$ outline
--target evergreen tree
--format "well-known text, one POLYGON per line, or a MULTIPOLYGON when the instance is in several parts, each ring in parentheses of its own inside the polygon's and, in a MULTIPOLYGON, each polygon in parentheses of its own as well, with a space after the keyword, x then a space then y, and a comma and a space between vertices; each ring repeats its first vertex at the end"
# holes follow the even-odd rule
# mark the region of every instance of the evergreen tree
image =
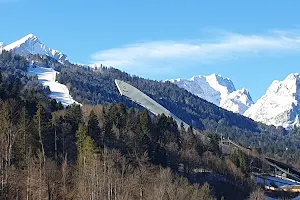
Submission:
POLYGON ((39 139, 40 147, 43 156, 44 162, 46 158, 46 151, 50 153, 51 156, 53 156, 54 150, 54 138, 50 136, 52 136, 51 123, 49 119, 48 118, 46 111, 42 105, 40 102, 37 106, 37 110, 34 118, 36 129, 37 130, 39 139))
POLYGON ((187 133, 193 135, 194 134, 193 129, 194 128, 190 125, 188 128, 187 132, 189 132, 187 133))
POLYGON ((3 80, 2 73, 0 70, 0 99, 5 99, 6 95, 5 84, 4 86, 3 80))
MULTIPOLYGON (((151 133, 152 125, 151 119, 147 110, 145 110, 141 113, 140 118, 141 127, 143 135, 148 135, 146 136, 151 137, 151 133)), ((155 140, 157 139, 153 138, 151 139, 155 140)))
POLYGON ((246 160, 247 162, 245 154, 241 152, 239 154, 239 165, 242 171, 242 172, 246 173, 247 171, 247 165, 246 160))
POLYGON ((39 137, 31 119, 26 108, 24 107, 23 106, 20 113, 20 117, 18 121, 19 133, 17 139, 16 145, 14 147, 15 157, 15 161, 21 166, 26 166, 26 163, 29 157, 33 155, 37 155, 37 149, 39 149, 39 137))
POLYGON ((88 135, 95 140, 93 141, 95 141, 99 144, 101 141, 101 134, 100 136, 101 131, 99 126, 99 122, 98 119, 93 110, 92 110, 89 116, 88 123, 88 135))
POLYGON ((180 126, 180 130, 181 134, 184 134, 186 132, 183 122, 181 122, 180 126))
POLYGON ((76 145, 77 143, 78 157, 78 163, 80 167, 80 168, 84 168, 87 162, 91 159, 92 159, 93 155, 98 152, 98 150, 92 138, 88 135, 88 131, 87 127, 83 124, 80 124, 78 129, 76 132, 76 136, 77 140, 76 145))
POLYGON ((82 112, 80 106, 81 105, 78 105, 74 103, 75 104, 73 104, 69 106, 68 105, 66 116, 65 115, 66 122, 72 125, 72 131, 74 132, 78 129, 78 125, 82 122, 82 112))

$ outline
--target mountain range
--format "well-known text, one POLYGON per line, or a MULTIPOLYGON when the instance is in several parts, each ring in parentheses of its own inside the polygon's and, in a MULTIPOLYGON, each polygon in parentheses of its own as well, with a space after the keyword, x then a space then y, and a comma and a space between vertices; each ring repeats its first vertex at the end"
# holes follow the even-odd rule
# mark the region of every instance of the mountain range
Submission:
POLYGON ((243 114, 253 103, 252 99, 248 90, 244 88, 240 90, 236 90, 236 89, 232 81, 228 78, 224 78, 220 75, 212 74, 213 75, 206 76, 198 75, 200 76, 195 76, 189 79, 173 79, 169 81, 179 86, 196 95, 216 105, 228 110, 236 113, 243 114))
MULTIPOLYGON (((295 125, 299 126, 300 102, 300 92, 299 88, 300 84, 300 78, 299 74, 292 74, 282 81, 274 81, 269 88, 264 96, 263 96, 255 103, 254 103, 248 90, 244 88, 237 90, 232 81, 228 78, 224 78, 220 75, 213 74, 208 76, 195 76, 189 79, 172 79, 171 82, 197 96, 220 107, 233 112, 238 113, 257 121, 262 122, 268 125, 282 126, 285 128, 289 128, 295 125)), ((10 44, 6 45, 2 42, 0 42, 0 50, 11 51, 17 54, 24 55, 33 55, 35 54, 46 55, 55 59, 62 63, 68 62, 68 57, 63 53, 49 47, 44 44, 33 34, 30 34, 10 44)), ((68 94, 69 90, 65 92, 68 94)))
POLYGON ((241 114, 254 120, 268 125, 281 126, 285 128, 291 128, 300 125, 300 121, 299 117, 300 113, 300 76, 298 73, 294 73, 287 76, 285 80, 281 81, 276 80, 271 84, 266 93, 255 103, 254 103, 248 90, 244 88, 240 90, 236 90, 232 81, 228 78, 224 78, 220 75, 213 74, 208 76, 203 76, 201 75, 193 77, 189 79, 172 79, 171 82, 204 99, 216 105, 233 112, 241 114))

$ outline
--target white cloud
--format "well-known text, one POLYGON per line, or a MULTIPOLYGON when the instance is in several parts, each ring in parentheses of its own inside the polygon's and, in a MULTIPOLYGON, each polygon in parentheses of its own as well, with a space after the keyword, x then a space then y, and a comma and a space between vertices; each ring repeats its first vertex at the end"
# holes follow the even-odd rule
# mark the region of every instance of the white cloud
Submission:
POLYGON ((102 64, 106 66, 111 66, 133 73, 141 75, 159 73, 165 73, 171 70, 189 66, 190 68, 207 63, 211 63, 222 60, 238 59, 246 56, 275 54, 290 53, 300 50, 300 34, 295 31, 283 31, 277 30, 272 32, 268 35, 245 35, 233 33, 228 33, 221 35, 213 41, 209 38, 209 42, 201 41, 158 41, 148 42, 126 45, 121 47, 104 50, 94 53, 91 57, 92 59, 92 63, 102 64))

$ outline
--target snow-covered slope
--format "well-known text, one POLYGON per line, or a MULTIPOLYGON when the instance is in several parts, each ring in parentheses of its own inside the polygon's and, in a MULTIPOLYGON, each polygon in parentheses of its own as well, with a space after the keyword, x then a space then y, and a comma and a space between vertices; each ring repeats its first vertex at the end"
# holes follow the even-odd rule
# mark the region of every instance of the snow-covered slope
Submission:
POLYGON ((228 97, 223 99, 221 106, 223 108, 234 112, 237 113, 243 114, 253 103, 251 96, 248 90, 244 88, 243 89, 234 91, 228 95, 228 97))
POLYGON ((280 81, 275 80, 268 89, 265 95, 258 100, 253 106, 246 111, 244 115, 253 119, 254 120, 262 122, 269 125, 282 126, 288 128, 294 125, 300 125, 299 121, 300 107, 300 74, 294 73, 286 77, 286 79, 280 82, 280 81))
POLYGON ((0 42, 0 48, 4 47, 6 45, 2 42, 0 42))
POLYGON ((213 74, 208 76, 201 76, 201 75, 193 77, 189 79, 174 79, 170 80, 170 81, 196 95, 216 105, 233 112, 243 114, 253 103, 253 102, 249 93, 246 89, 237 90, 231 80, 227 78, 224 78, 219 75, 213 74))
POLYGON ((62 62, 67 61, 68 57, 64 54, 56 50, 50 48, 40 42, 38 38, 34 35, 30 34, 10 44, 4 46, 3 50, 9 51, 13 51, 16 53, 21 55, 36 54, 46 55, 54 58, 62 62))
POLYGON ((66 86, 55 81, 56 79, 56 75, 58 72, 51 68, 40 67, 36 66, 36 67, 31 66, 27 72, 31 75, 37 75, 41 83, 45 86, 49 86, 51 92, 50 97, 60 102, 65 106, 75 103, 80 104, 74 100, 71 96, 67 87, 66 86))

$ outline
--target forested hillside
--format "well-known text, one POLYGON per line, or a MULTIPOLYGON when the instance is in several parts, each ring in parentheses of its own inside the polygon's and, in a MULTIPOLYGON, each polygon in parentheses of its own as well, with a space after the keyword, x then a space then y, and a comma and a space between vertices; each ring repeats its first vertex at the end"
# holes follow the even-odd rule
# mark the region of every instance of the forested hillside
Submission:
POLYGON ((212 137, 211 143, 204 145, 194 133, 191 128, 187 131, 179 128, 174 120, 165 116, 154 117, 147 112, 134 108, 127 108, 122 104, 99 105, 94 107, 74 105, 65 108, 59 103, 46 97, 49 91, 41 85, 35 77, 28 77, 26 73, 29 63, 25 58, 5 52, 0 55, 1 71, 0 88, 1 92, 0 101, 0 157, 1 161, 0 174, 1 181, 0 192, 1 199, 112 199, 214 199, 214 196, 230 196, 230 190, 226 191, 214 183, 210 186, 206 183, 207 179, 201 179, 195 178, 194 169, 198 168, 207 170, 226 179, 232 188, 238 188, 240 200, 249 193, 250 186, 245 182, 246 178, 237 166, 227 164, 230 160, 221 158, 217 143, 217 137, 212 137))
MULTIPOLYGON (((128 111, 121 104, 107 108, 107 112, 112 114, 104 114, 104 108, 100 106, 95 108, 74 106, 55 112, 47 112, 44 106, 37 104, 37 111, 32 117, 26 108, 22 106, 22 102, 12 99, 3 99, 0 103, 1 166, 1 184, 0 196, 4 199, 95 199, 103 198, 108 199, 156 199, 160 198, 167 199, 213 199, 208 183, 204 185, 192 185, 185 179, 173 173, 176 168, 175 164, 184 160, 189 163, 184 165, 186 169, 192 168, 197 157, 184 155, 189 143, 181 138, 179 130, 173 120, 162 116, 153 126, 148 114, 132 110, 128 111), (183 149, 176 153, 177 157, 168 153, 171 149, 176 150, 183 149), (150 129, 154 129, 161 134, 157 138, 150 129), (186 143, 179 147, 179 141, 186 143)), ((182 173, 190 173, 187 169, 182 173)), ((193 146, 192 151, 197 150, 193 146)), ((210 160, 211 166, 214 160, 210 160)))
POLYGON ((61 68, 61 72, 57 80, 65 84, 69 84, 72 90, 73 97, 89 104, 110 103, 116 103, 124 100, 120 96, 114 83, 115 78, 126 81, 139 89, 163 105, 170 110, 176 115, 188 123, 200 129, 206 129, 206 125, 213 121, 219 122, 222 118, 228 126, 234 126, 248 130, 257 131, 257 124, 251 120, 240 115, 237 115, 220 108, 204 100, 169 82, 161 82, 144 79, 136 76, 132 76, 126 73, 113 68, 102 67, 96 70, 96 71, 72 65, 74 66, 66 66, 61 68))
MULTIPOLYGON (((1 199, 141 199, 212 199, 221 197, 243 199, 248 196, 253 187, 249 178, 249 171, 245 164, 249 161, 240 153, 237 158, 223 157, 220 152, 218 144, 219 137, 213 133, 207 134, 211 138, 209 143, 203 144, 199 137, 193 133, 192 127, 187 130, 179 127, 173 119, 163 115, 156 117, 118 95, 112 85, 112 94, 117 95, 115 100, 108 93, 102 92, 113 102, 120 101, 128 105, 103 102, 107 104, 93 106, 85 105, 81 107, 77 105, 72 105, 66 108, 48 97, 49 90, 41 85, 35 77, 28 77, 26 72, 32 60, 43 66, 52 67, 63 72, 64 66, 49 57, 31 56, 25 58, 5 52, 0 55, 1 71, 0 87, 1 91, 0 110, 0 121, 1 161, 0 176, 1 180, 0 195, 1 199), (199 170, 207 173, 198 173, 199 170)), ((81 70, 82 68, 69 64, 75 70, 81 70)), ((98 73, 83 69, 83 73, 98 73)))
MULTIPOLYGON (((1 70, 0 83, 1 96, 0 103, 0 160, 0 176, 1 180, 0 193, 0 199, 97 199, 101 198, 110 199, 185 199, 213 199, 213 194, 208 184, 202 185, 192 185, 187 179, 173 173, 177 170, 175 165, 183 160, 168 155, 167 150, 173 148, 181 148, 182 136, 173 119, 162 116, 157 119, 151 119, 147 112, 142 112, 133 109, 129 110, 121 105, 90 107, 71 106, 65 109, 57 102, 47 97, 47 90, 33 77, 27 77, 26 72, 29 65, 25 59, 19 56, 4 52, 0 57, 1 70)), ((177 152, 183 157, 183 153, 177 152)), ((189 172, 184 170, 184 174, 189 172)))
POLYGON ((246 146, 260 147, 263 153, 274 156, 284 161, 296 164, 300 164, 299 156, 300 158, 300 138, 299 129, 295 129, 291 131, 287 131, 280 127, 268 126, 254 121, 241 115, 232 113, 204 100, 169 82, 160 82, 141 78, 121 71, 113 68, 101 67, 94 69, 87 68, 69 63, 64 65, 57 64, 55 60, 49 61, 49 59, 44 59, 44 62, 55 66, 60 72, 58 77, 58 81, 68 86, 73 97, 80 102, 91 104, 119 103, 121 102, 130 107, 139 107, 124 97, 120 96, 114 83, 114 79, 118 79, 126 81, 142 91, 164 106, 180 118, 189 124, 205 132, 215 133, 221 135, 226 138, 228 137, 246 146))
POLYGON ((246 144, 254 141, 262 146, 264 153, 277 157, 298 161, 298 152, 299 130, 295 129, 286 136, 286 131, 258 124, 242 116, 231 113, 215 106, 183 90, 172 84, 153 81, 131 76, 116 69, 103 67, 95 71, 68 63, 63 65, 48 57, 35 55, 24 58, 4 51, 0 56, 1 77, 0 82, 1 98, 0 102, 1 180, 0 197, 6 199, 96 199, 100 197, 106 199, 211 199, 224 197, 242 199, 246 198, 254 187, 249 178, 250 171, 248 167, 250 160, 245 154, 238 152, 230 157, 225 157, 221 154, 218 144, 221 134, 232 137, 246 144), (154 116, 118 94, 114 82, 115 78, 127 81, 148 94, 183 119, 199 128, 211 139, 205 145, 191 127, 187 130, 179 127, 173 119, 165 116, 154 116), (51 67, 61 72, 57 79, 70 88, 75 99, 82 102, 97 104, 96 106, 86 105, 72 105, 66 108, 48 97, 49 90, 41 85, 35 77, 28 77, 26 71, 32 61, 41 66, 51 67), (288 151, 284 149, 290 144, 288 151))

